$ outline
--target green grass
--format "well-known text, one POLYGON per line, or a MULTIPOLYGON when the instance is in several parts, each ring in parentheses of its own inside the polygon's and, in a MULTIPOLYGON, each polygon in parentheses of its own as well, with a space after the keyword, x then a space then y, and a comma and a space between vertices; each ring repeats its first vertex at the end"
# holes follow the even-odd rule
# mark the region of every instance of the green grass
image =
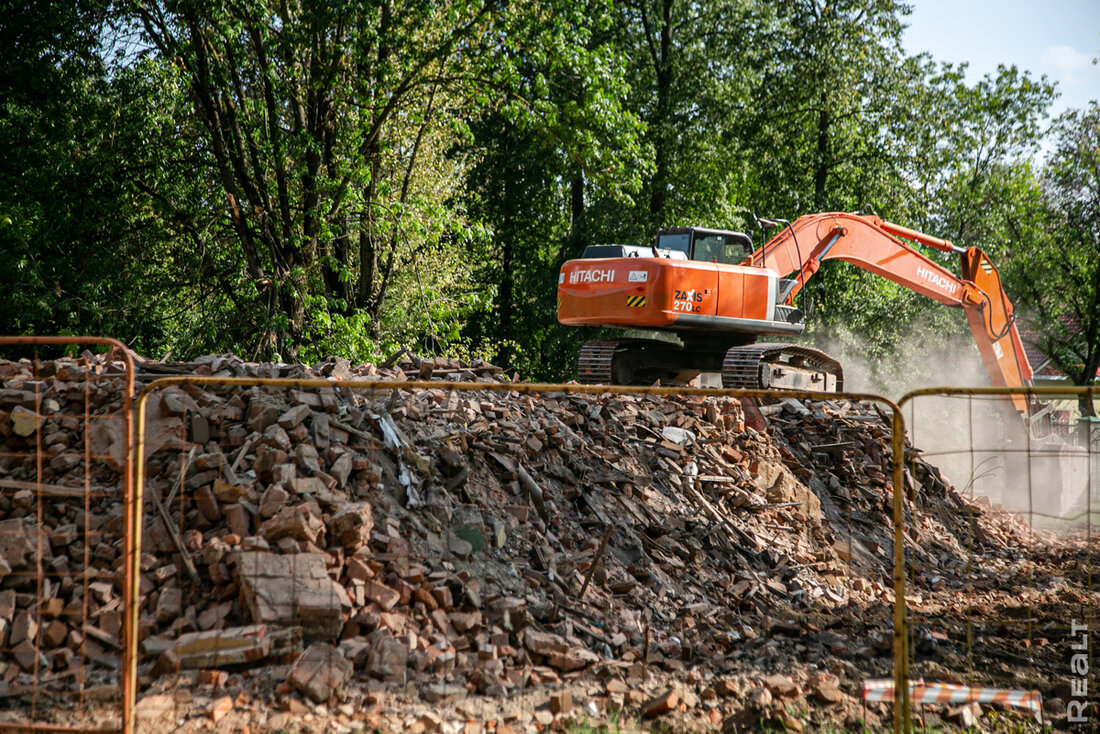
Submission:
POLYGON ((588 720, 572 721, 566 723, 565 730, 571 734, 631 734, 639 732, 658 732, 667 730, 667 727, 656 723, 652 729, 646 727, 640 718, 634 718, 624 722, 620 718, 620 712, 609 712, 608 721, 604 722, 592 722, 588 720))

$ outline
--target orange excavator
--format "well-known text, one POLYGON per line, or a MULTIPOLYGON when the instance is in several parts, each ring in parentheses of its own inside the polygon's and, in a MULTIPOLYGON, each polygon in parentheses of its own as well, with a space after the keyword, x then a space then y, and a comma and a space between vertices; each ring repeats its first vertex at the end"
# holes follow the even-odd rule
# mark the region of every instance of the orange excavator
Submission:
MULTIPOLYGON (((565 262, 559 275, 557 316, 562 324, 666 332, 679 339, 623 339, 592 341, 583 346, 578 363, 579 382, 591 384, 686 384, 702 372, 721 373, 723 387, 801 389, 832 392, 844 389, 841 364, 819 350, 790 343, 758 343, 758 337, 799 335, 804 329, 804 316, 793 300, 825 260, 842 260, 903 285, 946 306, 963 308, 983 361, 995 386, 1031 386, 1032 372, 996 267, 980 248, 964 248, 869 215, 850 213, 825 213, 802 216, 791 223, 757 220, 764 226, 783 228, 760 248, 744 233, 691 227, 661 229, 653 246, 606 245, 588 246, 581 258, 565 262), (909 242, 960 255, 960 275, 956 275, 924 255, 909 242)), ((1017 410, 1025 416, 1030 412, 1025 396, 1012 396, 1017 410)))

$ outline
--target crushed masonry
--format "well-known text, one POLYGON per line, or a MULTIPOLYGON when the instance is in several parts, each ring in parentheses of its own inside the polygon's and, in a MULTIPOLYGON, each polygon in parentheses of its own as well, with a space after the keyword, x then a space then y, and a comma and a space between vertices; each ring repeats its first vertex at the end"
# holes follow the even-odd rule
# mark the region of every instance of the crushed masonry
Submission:
MULTIPOLYGON (((212 355, 184 365, 139 361, 138 388, 164 375, 328 379, 326 389, 177 385, 154 393, 149 409, 139 611, 139 730, 159 731, 179 720, 265 732, 297 722, 311 730, 460 731, 453 722, 477 722, 474 731, 534 731, 573 716, 596 720, 622 708, 635 717, 676 720, 675 730, 801 728, 800 706, 814 725, 879 725, 890 716, 884 704, 862 702, 863 679, 889 677, 892 661, 892 475, 889 425, 871 403, 785 400, 762 405, 736 398, 386 389, 386 381, 409 378, 489 384, 511 381, 498 367, 410 357, 387 369, 330 359, 312 367, 247 363, 231 355, 212 355), (349 390, 348 380, 374 380, 376 390, 349 390)), ((122 662, 121 426, 116 363, 88 354, 49 362, 0 362, 0 701, 39 686, 111 687, 122 662)), ((924 677, 958 685, 969 672, 960 644, 976 603, 1012 613, 1021 579, 1037 569, 1012 551, 1027 545, 1052 574, 1082 561, 1078 546, 1033 538, 1024 523, 963 496, 913 447, 907 447, 907 551, 914 565, 912 599, 924 677)), ((1033 610, 1066 598, 1083 605, 1099 601, 1077 574, 1026 601, 1033 610)), ((981 648, 994 658, 1021 642, 1013 631, 985 630, 981 648)), ((978 703, 951 714, 963 723, 983 713, 978 703)), ((1042 643, 1030 651, 1038 659, 1058 653, 1042 643)), ((1047 690, 1042 699, 1055 711, 1060 699, 1047 690)))

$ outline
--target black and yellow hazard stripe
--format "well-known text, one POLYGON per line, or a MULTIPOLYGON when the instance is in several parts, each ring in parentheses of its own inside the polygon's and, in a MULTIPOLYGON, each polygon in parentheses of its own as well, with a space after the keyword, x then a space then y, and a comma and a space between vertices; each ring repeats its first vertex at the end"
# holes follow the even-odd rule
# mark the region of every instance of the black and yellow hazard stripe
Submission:
POLYGON ((985 259, 980 260, 980 266, 984 272, 988 275, 993 273, 993 269, 992 263, 985 259))
POLYGON ((632 308, 645 306, 646 300, 646 296, 632 296, 627 299, 627 306, 632 308))

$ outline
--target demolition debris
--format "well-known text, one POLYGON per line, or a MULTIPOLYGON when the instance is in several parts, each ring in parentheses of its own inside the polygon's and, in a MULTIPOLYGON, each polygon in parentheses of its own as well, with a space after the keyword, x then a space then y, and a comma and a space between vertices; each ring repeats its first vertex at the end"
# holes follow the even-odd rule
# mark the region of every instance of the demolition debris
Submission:
MULTIPOLYGON (((889 423, 874 404, 786 399, 762 406, 735 398, 393 389, 386 382, 408 379, 502 384, 510 379, 491 364, 409 358, 385 369, 330 359, 314 367, 246 363, 228 354, 184 364, 139 363, 138 388, 163 375, 329 379, 330 388, 171 386, 154 392, 148 404, 138 635, 139 729, 154 732, 170 723, 199 731, 209 722, 263 731, 295 725, 304 730, 533 731, 568 720, 602 721, 618 711, 647 720, 675 717, 677 729, 751 730, 759 725, 874 724, 889 716, 885 704, 863 704, 863 679, 889 677, 892 669, 892 464, 889 423), (371 389, 346 386, 349 380, 373 380, 371 389)), ((124 528, 120 475, 126 456, 119 397, 121 365, 88 354, 52 362, 0 362, 0 634, 0 720, 19 721, 28 700, 111 701, 123 661, 124 528)), ((1019 579, 1034 569, 1012 551, 1026 546, 1045 559, 1047 573, 1081 560, 1079 547, 1038 540, 1022 522, 962 495, 914 449, 907 448, 905 543, 913 568, 913 609, 924 677, 959 684, 982 663, 967 660, 967 631, 978 605, 1006 615, 1019 606, 1019 579)), ((982 649, 1002 672, 1016 675, 1020 667, 997 651, 1018 642, 1015 631, 983 628, 982 649)), ((1084 605, 1097 600, 1079 574, 1062 591, 1084 605)), ((1043 690, 1052 713, 1062 702, 1057 691, 1043 690)), ((1050 599, 1033 590, 1029 605, 1038 610, 1050 599)), ((62 706, 54 714, 62 724, 78 716, 62 706)))

